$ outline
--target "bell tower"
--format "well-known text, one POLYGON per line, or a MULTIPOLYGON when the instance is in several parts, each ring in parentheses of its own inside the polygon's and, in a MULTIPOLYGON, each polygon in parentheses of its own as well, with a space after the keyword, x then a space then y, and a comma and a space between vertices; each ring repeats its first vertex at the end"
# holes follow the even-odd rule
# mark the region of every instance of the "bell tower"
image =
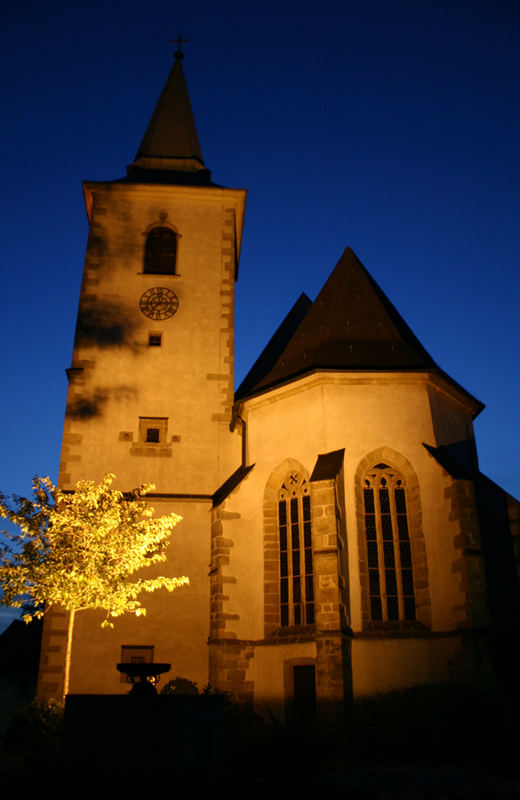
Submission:
MULTIPOLYGON (((209 627, 208 565, 210 554, 210 509, 212 495, 240 463, 240 440, 229 428, 233 398, 234 283, 237 277, 246 192, 214 185, 203 159, 182 66, 180 48, 136 156, 123 179, 83 183, 89 233, 69 382, 59 479, 60 488, 71 490, 80 479, 100 480, 107 471, 116 474, 119 489, 126 490, 145 482, 153 482, 157 489, 151 500, 157 515, 174 511, 184 518, 175 531, 167 575, 188 574, 192 586, 169 596, 162 592, 147 598, 148 619, 122 619, 111 632, 100 631, 97 613, 79 613, 72 648, 71 692, 125 692, 115 668, 124 646, 153 648, 154 660, 171 661, 176 674, 207 683, 207 639, 209 627)), ((59 692, 64 656, 64 617, 54 613, 46 618, 40 668, 39 696, 52 696, 59 692)))
POLYGON ((136 156, 123 179, 107 182, 83 182, 90 229, 71 370, 59 486, 70 489, 79 478, 100 479, 107 470, 116 474, 124 488, 145 481, 154 481, 158 492, 212 494, 237 464, 227 445, 233 390, 233 300, 246 192, 215 186, 204 164, 182 67, 182 55, 179 51, 136 156))

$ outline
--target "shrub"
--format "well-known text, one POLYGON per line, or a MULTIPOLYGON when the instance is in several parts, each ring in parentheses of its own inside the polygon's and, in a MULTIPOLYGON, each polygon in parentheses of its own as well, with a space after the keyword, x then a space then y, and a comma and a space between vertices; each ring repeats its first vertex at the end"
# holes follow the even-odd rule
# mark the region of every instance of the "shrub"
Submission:
POLYGON ((180 676, 177 676, 165 684, 159 693, 162 695, 169 695, 173 694, 182 695, 198 695, 199 693, 198 688, 196 683, 180 676))
POLYGON ((12 717, 4 738, 4 749, 9 752, 33 752, 49 746, 58 746, 63 728, 64 705, 63 701, 52 698, 47 700, 35 700, 29 705, 16 709, 12 717))
POLYGON ((366 697, 355 700, 347 716, 347 733, 352 755, 363 761, 373 761, 399 763, 409 763, 413 761, 427 761, 431 763, 440 763, 450 760, 471 760, 482 747, 493 748, 493 732, 499 723, 496 701, 493 695, 462 684, 447 683, 418 686, 371 697, 366 697))

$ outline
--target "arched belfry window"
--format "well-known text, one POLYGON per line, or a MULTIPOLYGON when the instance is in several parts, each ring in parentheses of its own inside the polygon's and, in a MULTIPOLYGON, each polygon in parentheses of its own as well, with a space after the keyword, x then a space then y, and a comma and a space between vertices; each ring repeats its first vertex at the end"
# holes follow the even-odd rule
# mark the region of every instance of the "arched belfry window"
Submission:
POLYGON ((298 471, 291 471, 283 481, 278 494, 278 520, 280 567, 280 626, 305 625, 314 624, 314 597, 310 494, 309 482, 298 471))
POLYGON ((412 558, 407 511, 406 488, 404 478, 388 464, 379 463, 366 472, 363 483, 365 540, 367 557, 371 618, 373 622, 387 622, 416 619, 416 606, 412 558))
POLYGON ((176 270, 177 244, 177 235, 172 229, 165 226, 158 226, 151 229, 147 235, 145 248, 144 267, 144 273, 161 274, 175 274, 176 270))

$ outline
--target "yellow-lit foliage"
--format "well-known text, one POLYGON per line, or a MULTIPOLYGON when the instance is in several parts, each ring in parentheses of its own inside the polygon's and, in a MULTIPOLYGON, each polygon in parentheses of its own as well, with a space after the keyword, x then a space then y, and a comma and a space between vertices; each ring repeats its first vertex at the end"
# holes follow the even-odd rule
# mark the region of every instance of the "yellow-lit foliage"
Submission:
POLYGON ((23 615, 27 623, 56 604, 71 612, 87 609, 102 609, 107 613, 102 625, 114 627, 109 619, 130 612, 141 616, 147 612, 138 598, 141 593, 164 588, 171 591, 190 582, 188 578, 158 577, 129 579, 137 571, 166 560, 165 550, 169 543, 171 531, 182 518, 175 514, 155 518, 153 509, 140 499, 155 488, 152 484, 144 485, 125 494, 111 487, 115 476, 107 474, 99 484, 89 481, 79 481, 73 493, 57 490, 49 478, 35 478, 33 482, 33 500, 16 496, 10 505, 0 493, 0 516, 8 519, 18 527, 18 533, 3 532, 5 539, 1 545, 0 584, 3 594, 1 603, 18 608, 30 602, 33 610, 23 615))

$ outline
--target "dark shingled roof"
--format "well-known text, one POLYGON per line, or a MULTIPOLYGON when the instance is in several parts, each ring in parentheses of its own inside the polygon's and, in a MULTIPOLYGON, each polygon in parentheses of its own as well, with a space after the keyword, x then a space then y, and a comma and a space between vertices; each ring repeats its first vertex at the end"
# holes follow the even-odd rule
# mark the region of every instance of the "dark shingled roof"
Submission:
POLYGON ((311 482, 335 479, 339 473, 343 463, 345 449, 341 449, 324 454, 319 454, 312 474, 310 480, 311 482))
POLYGON ((254 392, 254 388, 275 365, 280 355, 288 343, 309 309, 312 305, 312 301, 303 293, 302 293, 272 337, 242 382, 236 393, 236 399, 254 392))
POLYGON ((241 399, 268 389, 315 370, 391 370, 395 371, 437 369, 436 364, 392 304, 361 263, 351 249, 347 248, 314 303, 307 306, 298 324, 294 324, 298 317, 294 312, 301 298, 277 331, 238 389, 236 398, 241 399))
POLYGON ((475 471, 471 472, 466 465, 462 463, 454 454, 451 450, 449 446, 442 445, 437 447, 423 443, 424 448, 430 453, 439 464, 449 475, 455 479, 469 480, 475 478, 475 471))
POLYGON ((194 185, 211 185, 210 172, 205 167, 182 65, 182 54, 176 54, 176 59, 161 94, 133 163, 128 169, 128 180, 137 182, 172 183, 171 177, 163 175, 171 170, 175 175, 175 183, 194 185))
POLYGON ((247 466, 242 465, 217 489, 212 498, 212 503, 213 507, 218 506, 239 484, 247 476, 254 466, 254 464, 247 466))
POLYGON ((159 99, 135 159, 152 156, 156 157, 197 158, 200 163, 204 163, 196 128, 181 59, 176 59, 159 99))

